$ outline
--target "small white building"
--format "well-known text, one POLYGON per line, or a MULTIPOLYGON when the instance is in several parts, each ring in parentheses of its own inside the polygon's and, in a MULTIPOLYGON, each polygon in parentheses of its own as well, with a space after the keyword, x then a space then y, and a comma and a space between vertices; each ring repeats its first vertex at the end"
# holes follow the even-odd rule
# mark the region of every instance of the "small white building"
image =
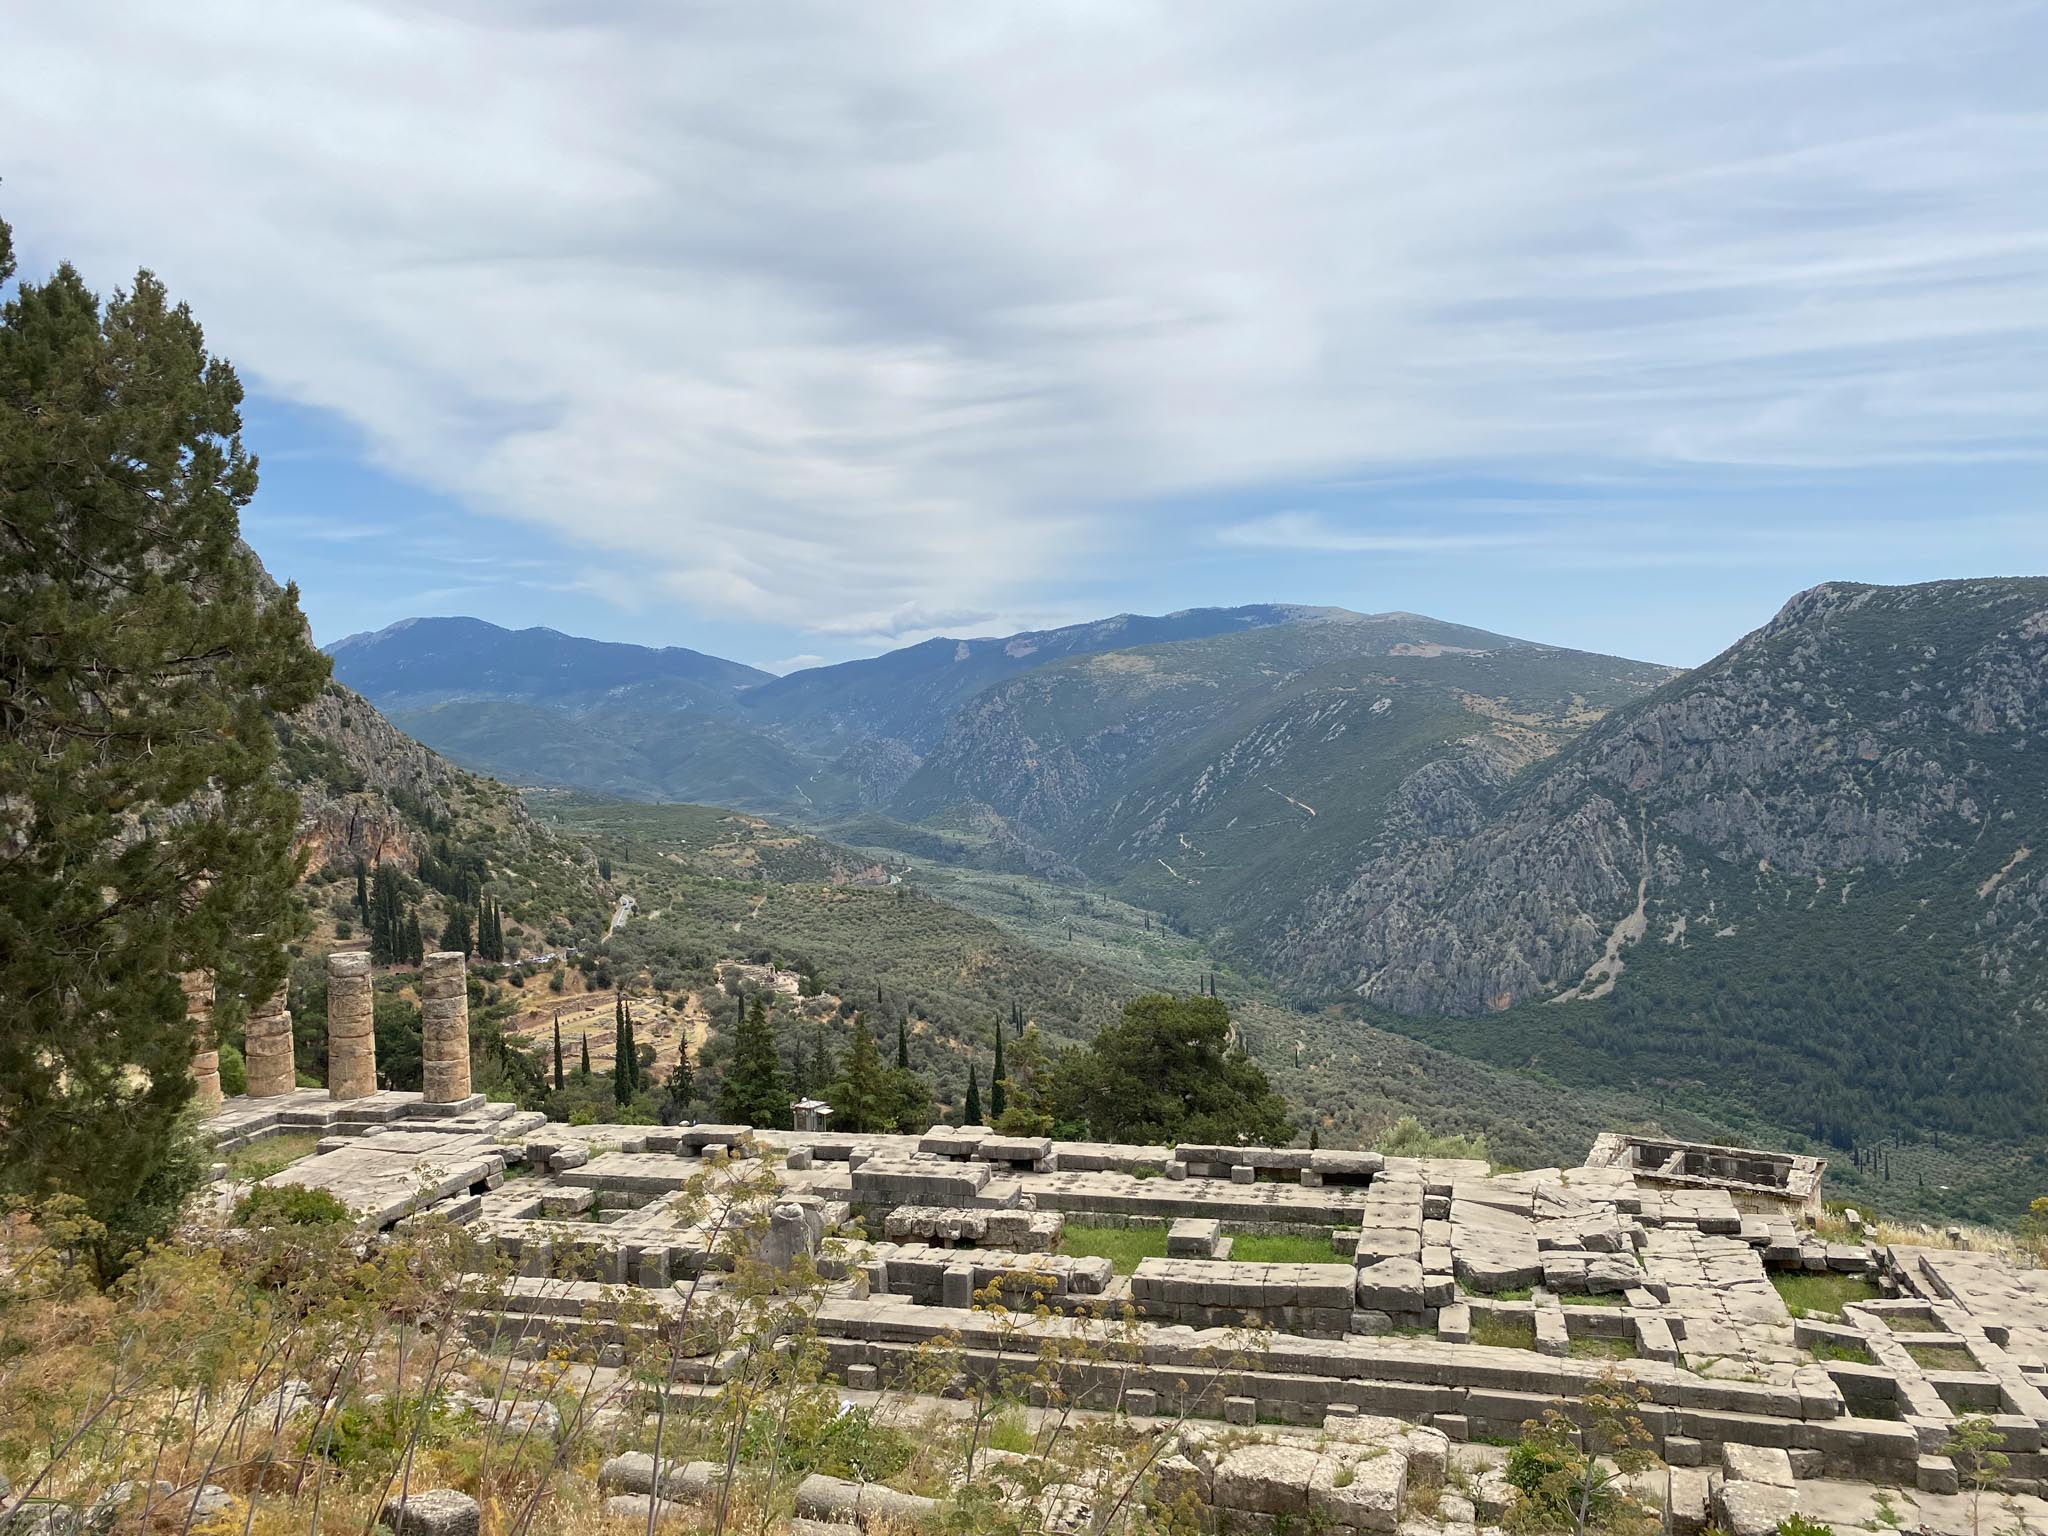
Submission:
POLYGON ((812 1098, 805 1098, 795 1101, 792 1106, 793 1126, 797 1132, 823 1132, 827 1130, 832 1110, 828 1102, 812 1098))

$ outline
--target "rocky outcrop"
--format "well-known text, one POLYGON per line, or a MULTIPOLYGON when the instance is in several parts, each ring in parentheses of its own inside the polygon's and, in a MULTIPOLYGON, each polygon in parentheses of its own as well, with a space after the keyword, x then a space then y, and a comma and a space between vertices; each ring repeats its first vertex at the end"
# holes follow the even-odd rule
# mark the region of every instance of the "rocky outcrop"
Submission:
MULTIPOLYGON (((1502 783, 1494 765, 1452 757, 1425 765, 1403 783, 1383 834, 1346 886, 1316 903, 1308 921, 1271 948, 1271 963, 1312 987, 1342 988, 1400 1012, 1483 1013, 1586 980, 1643 895, 1650 932, 1671 933, 1675 924, 1713 933, 1786 898, 1789 882, 1846 884, 1859 871, 1928 873, 1991 840, 2007 855, 2048 818, 2048 787, 2028 754, 2048 708, 2048 580, 2000 580, 1886 589, 1835 583, 1798 595, 1768 624, 1707 665, 1597 725, 1557 757, 1502 783)), ((1934 898, 1983 904, 1981 966, 2012 970, 2041 931, 2043 878, 2022 864, 1981 894, 1954 881, 1934 898)))

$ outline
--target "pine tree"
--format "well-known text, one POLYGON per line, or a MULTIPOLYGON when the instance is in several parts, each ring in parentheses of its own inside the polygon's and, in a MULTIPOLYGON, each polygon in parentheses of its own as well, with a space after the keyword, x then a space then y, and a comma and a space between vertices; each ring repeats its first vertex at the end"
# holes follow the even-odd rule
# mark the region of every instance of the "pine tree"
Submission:
POLYGON ((833 1088, 833 1125, 859 1133, 879 1130, 891 1116, 891 1098, 879 1055, 862 1012, 856 1012, 853 1021, 851 1043, 843 1077, 833 1088))
MULTIPOLYGON (((278 773, 274 717, 293 713, 316 697, 329 668, 310 643, 295 588, 273 588, 239 537, 239 513, 256 490, 256 464, 240 442, 242 388, 229 364, 208 355, 199 323, 146 271, 104 306, 68 264, 44 282, 23 282, 0 310, 0 744, 0 999, 0 1195, 74 1194, 105 1231, 86 1244, 99 1279, 111 1282, 129 1254, 168 1228, 205 1166, 184 1128, 193 1044, 179 974, 212 973, 217 1025, 231 1034, 247 997, 269 995, 283 983, 303 920, 295 897, 297 798, 278 773)), ((0 222, 0 290, 14 272, 10 230, 0 222)))
POLYGON ((1002 1027, 998 1024, 995 1031, 995 1049, 991 1077, 991 1107, 994 1118, 999 1121, 1007 1108, 1007 1098, 1004 1059, 1004 1040, 1002 1027))
POLYGON ((982 1106, 976 1067, 971 1060, 963 1114, 963 1125, 982 1125, 982 1106))
POLYGON ((555 1089, 560 1092, 565 1086, 564 1058, 559 1011, 554 1016, 553 1045, 553 1061, 554 1065, 553 1080, 555 1089))
POLYGON ((736 1029, 733 1054, 719 1089, 720 1113, 729 1121, 764 1128, 780 1128, 789 1117, 789 1104, 766 1000, 756 995, 736 1029))
POLYGON ((896 1065, 899 1070, 909 1070, 910 1064, 907 1037, 907 1015, 899 1018, 897 1037, 896 1065))

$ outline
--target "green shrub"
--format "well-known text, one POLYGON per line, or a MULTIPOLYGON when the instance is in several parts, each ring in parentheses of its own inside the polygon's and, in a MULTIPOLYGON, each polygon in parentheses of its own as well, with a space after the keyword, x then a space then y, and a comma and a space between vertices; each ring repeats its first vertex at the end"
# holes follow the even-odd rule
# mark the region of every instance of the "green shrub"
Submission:
POLYGON ((232 1220, 238 1225, 246 1227, 309 1226, 354 1223, 355 1216, 348 1206, 328 1191, 293 1185, 258 1185, 243 1196, 234 1208, 232 1220))
POLYGON ((1795 1513, 1782 1520, 1776 1527, 1776 1536, 1835 1536, 1830 1526, 1795 1513))

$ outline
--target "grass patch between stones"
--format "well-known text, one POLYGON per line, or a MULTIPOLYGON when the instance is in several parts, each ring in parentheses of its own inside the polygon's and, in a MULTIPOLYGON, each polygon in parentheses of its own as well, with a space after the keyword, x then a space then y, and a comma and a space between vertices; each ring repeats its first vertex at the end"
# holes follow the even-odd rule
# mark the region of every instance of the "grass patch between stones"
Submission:
POLYGON ((1624 1295, 1618 1293, 1576 1294, 1561 1294, 1557 1298, 1562 1305, 1571 1306, 1618 1307, 1626 1304, 1624 1295))
POLYGON ((1946 1371, 1976 1371, 1982 1369, 1966 1348, 1957 1345, 1909 1344, 1905 1345, 1909 1354, 1923 1369, 1946 1371))
POLYGON ((1069 1224, 1064 1227, 1060 1249, 1063 1254, 1076 1257, 1107 1257, 1118 1274, 1130 1274, 1144 1258, 1165 1257, 1167 1235, 1164 1226, 1121 1228, 1069 1224))
POLYGON ((1894 1333, 1941 1333, 1947 1331, 1943 1324, 1932 1318, 1903 1313, 1885 1312, 1880 1315, 1887 1328, 1894 1333))
POLYGON ((1862 1364, 1872 1364, 1868 1351, 1859 1345, 1824 1339, 1811 1344, 1807 1352, 1818 1362, 1833 1361, 1862 1364))
POLYGON ((1879 1299, 1881 1292, 1876 1284, 1860 1276, 1829 1272, 1775 1271, 1768 1277, 1794 1318, 1838 1317, 1843 1307, 1858 1302, 1879 1299))
POLYGON ((1534 1351, 1536 1342, 1535 1321, 1531 1315, 1488 1312, 1475 1312, 1472 1317, 1469 1340, 1472 1344, 1534 1351))
POLYGON ((1248 1234, 1235 1234, 1231 1240, 1231 1260, 1238 1262, 1290 1263, 1342 1263, 1328 1239, 1287 1234, 1248 1234))
POLYGON ((321 1138, 317 1133, 285 1133, 262 1139, 234 1150, 226 1156, 229 1178, 238 1181, 260 1181, 303 1159, 313 1155, 321 1138))
POLYGON ((1576 1358, 1619 1360, 1636 1358, 1637 1352, 1632 1340, 1626 1338, 1587 1335, 1569 1338, 1569 1356, 1576 1358))

